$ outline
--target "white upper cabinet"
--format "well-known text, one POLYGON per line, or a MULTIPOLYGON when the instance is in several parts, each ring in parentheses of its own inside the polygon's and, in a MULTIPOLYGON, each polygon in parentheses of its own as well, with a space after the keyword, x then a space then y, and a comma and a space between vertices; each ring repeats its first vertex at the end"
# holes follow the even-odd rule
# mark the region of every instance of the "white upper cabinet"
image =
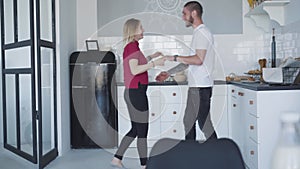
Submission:
POLYGON ((280 25, 280 26, 284 26, 286 23, 285 21, 286 5, 290 3, 290 1, 288 0, 284 0, 286 1, 265 1, 263 2, 259 5, 249 11, 245 16, 250 18, 253 19, 257 27, 261 27, 264 31, 269 32, 271 29, 271 25, 270 20, 274 21, 280 25))

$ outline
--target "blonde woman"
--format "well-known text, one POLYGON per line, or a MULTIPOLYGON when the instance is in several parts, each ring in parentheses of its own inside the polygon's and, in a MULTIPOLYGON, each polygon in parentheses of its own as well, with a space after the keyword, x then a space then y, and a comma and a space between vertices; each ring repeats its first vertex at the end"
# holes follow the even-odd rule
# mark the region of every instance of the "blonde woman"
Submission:
POLYGON ((163 66, 166 58, 162 58, 151 60, 163 54, 159 52, 157 52, 147 57, 144 56, 139 47, 139 43, 138 41, 142 39, 144 30, 140 21, 136 19, 129 19, 124 23, 123 33, 125 44, 123 55, 124 78, 125 88, 124 97, 128 109, 131 122, 131 129, 125 136, 122 140, 118 149, 111 162, 111 165, 116 168, 124 168, 122 161, 123 156, 128 147, 137 136, 137 147, 140 160, 141 167, 146 169, 147 155, 147 148, 148 120, 149 115, 148 106, 148 99, 146 93, 148 85, 148 75, 147 71, 152 68, 156 66, 163 66))

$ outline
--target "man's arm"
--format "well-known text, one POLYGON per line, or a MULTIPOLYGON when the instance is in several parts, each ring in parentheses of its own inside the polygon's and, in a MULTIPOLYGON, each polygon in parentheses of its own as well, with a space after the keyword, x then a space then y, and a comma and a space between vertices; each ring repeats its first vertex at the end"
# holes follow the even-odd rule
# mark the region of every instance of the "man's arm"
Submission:
POLYGON ((169 74, 173 74, 183 71, 188 68, 188 65, 183 63, 181 63, 176 66, 172 68, 167 71, 169 74))
MULTIPOLYGON (((187 56, 176 56, 176 61, 182 63, 189 65, 202 65, 204 61, 206 54, 206 50, 204 49, 197 49, 195 50, 196 54, 195 55, 187 56)), ((167 60, 171 61, 175 61, 175 56, 166 56, 167 60)))

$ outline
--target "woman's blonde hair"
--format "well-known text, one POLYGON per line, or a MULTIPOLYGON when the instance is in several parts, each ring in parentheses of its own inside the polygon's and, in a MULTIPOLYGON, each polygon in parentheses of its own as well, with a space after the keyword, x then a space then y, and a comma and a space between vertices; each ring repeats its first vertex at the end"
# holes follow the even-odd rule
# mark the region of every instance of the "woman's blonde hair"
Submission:
POLYGON ((123 29, 123 40, 126 46, 127 42, 128 43, 133 41, 134 40, 134 36, 136 35, 138 28, 141 22, 137 19, 131 18, 132 19, 128 19, 125 23, 123 29))

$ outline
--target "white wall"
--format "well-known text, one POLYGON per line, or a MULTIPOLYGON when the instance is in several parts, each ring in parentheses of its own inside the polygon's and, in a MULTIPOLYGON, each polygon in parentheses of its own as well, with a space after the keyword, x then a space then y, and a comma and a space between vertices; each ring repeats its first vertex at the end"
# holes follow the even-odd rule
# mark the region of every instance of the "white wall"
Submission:
MULTIPOLYGON (((184 35, 193 33, 189 29, 185 29, 185 25, 183 24, 181 19, 182 13, 182 9, 185 3, 190 0, 170 1, 174 3, 167 3, 164 1, 150 0, 132 0, 128 1, 112 0, 98 0, 98 27, 99 29, 107 26, 107 24, 113 21, 114 25, 99 33, 99 36, 122 36, 122 28, 124 21, 132 17, 141 19, 145 28, 147 28, 148 32, 159 32, 160 34, 177 35, 184 35)), ((223 1, 217 0, 200 0, 201 3, 204 9, 203 19, 206 24, 214 34, 223 34, 242 33, 242 1, 230 0, 223 1)))
POLYGON ((85 40, 90 39, 95 39, 96 36, 97 38, 97 0, 87 0, 89 1, 83 0, 77 0, 77 12, 75 16, 77 17, 77 26, 76 24, 77 30, 77 49, 80 50, 86 50, 85 45, 85 40))
POLYGON ((69 92, 70 88, 69 87, 69 57, 76 49, 77 38, 76 33, 76 10, 77 6, 76 1, 71 0, 56 0, 56 15, 57 33, 56 31, 57 39, 57 99, 58 105, 57 103, 58 113, 58 150, 60 155, 64 154, 65 152, 69 151, 70 147, 70 112, 69 105, 70 105, 69 92))
MULTIPOLYGON (((268 51, 265 51, 262 46, 258 48, 257 45, 263 44, 263 40, 261 36, 265 33, 261 29, 257 28, 251 19, 247 18, 243 18, 243 34, 216 34, 214 35, 217 48, 218 52, 218 56, 220 65, 218 63, 217 70, 216 79, 220 79, 224 80, 225 76, 232 72, 239 74, 243 74, 247 69, 252 69, 258 66, 257 62, 260 57, 264 57, 268 51), (235 66, 231 66, 235 63, 235 66), (221 70, 223 66, 224 70, 221 70)), ((186 35, 175 35, 170 37, 173 37, 173 41, 168 39, 163 36, 165 35, 159 36, 159 35, 150 37, 148 36, 143 39, 140 44, 141 49, 147 54, 152 54, 150 53, 158 50, 166 54, 179 54, 186 55, 185 46, 189 46, 191 39, 191 33, 186 35)), ((117 46, 117 50, 119 55, 123 53, 119 51, 121 51, 122 45, 117 45, 120 41, 121 37, 98 37, 100 46, 117 46)), ((249 11, 248 2, 243 0, 243 16, 249 11)), ((191 30, 193 29, 184 27, 182 29, 187 29, 191 30)), ((184 22, 180 20, 181 24, 184 26, 184 22)), ((147 30, 147 26, 143 27, 147 30)), ((98 31, 104 31, 103 29, 98 31)))
POLYGON ((290 3, 286 6, 285 10, 286 10, 285 16, 286 20, 286 23, 289 24, 299 21, 300 19, 299 11, 300 7, 300 1, 298 0, 290 0, 290 3))

